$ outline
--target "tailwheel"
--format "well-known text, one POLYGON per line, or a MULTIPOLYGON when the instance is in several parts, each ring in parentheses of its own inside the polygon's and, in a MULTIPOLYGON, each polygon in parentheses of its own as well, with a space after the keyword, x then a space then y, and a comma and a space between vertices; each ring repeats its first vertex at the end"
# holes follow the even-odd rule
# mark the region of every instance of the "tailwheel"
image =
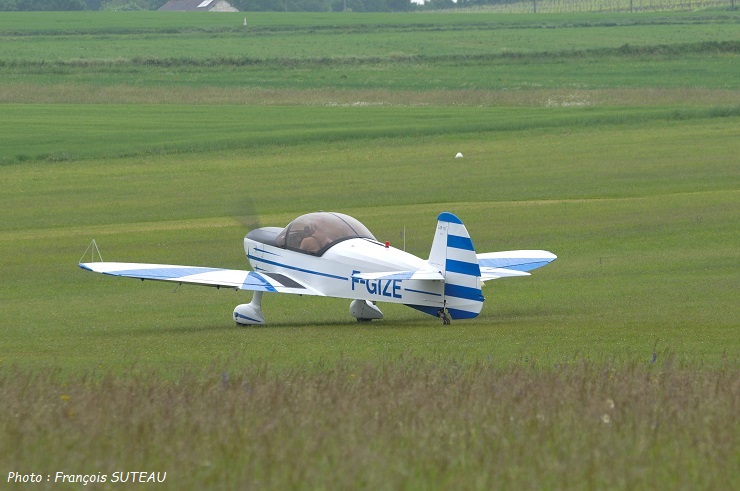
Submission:
POLYGON ((450 318, 448 317, 445 309, 444 308, 439 310, 437 314, 438 316, 442 321, 443 325, 449 325, 451 322, 450 318))

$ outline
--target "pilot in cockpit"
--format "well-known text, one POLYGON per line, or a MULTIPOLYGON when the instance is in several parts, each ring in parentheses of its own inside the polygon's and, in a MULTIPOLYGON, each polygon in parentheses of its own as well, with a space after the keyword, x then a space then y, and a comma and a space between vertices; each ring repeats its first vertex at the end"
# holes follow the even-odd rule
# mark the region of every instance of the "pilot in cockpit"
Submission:
POLYGON ((300 249, 305 251, 314 253, 317 252, 325 246, 331 241, 323 231, 322 227, 315 222, 304 227, 304 232, 305 236, 301 242, 300 249))

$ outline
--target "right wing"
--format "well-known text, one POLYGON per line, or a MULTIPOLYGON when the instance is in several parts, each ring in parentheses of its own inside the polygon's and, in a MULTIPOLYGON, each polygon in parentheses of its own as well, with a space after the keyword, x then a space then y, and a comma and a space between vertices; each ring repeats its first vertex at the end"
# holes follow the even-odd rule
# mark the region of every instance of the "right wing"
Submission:
POLYGON ((230 288, 241 290, 287 293, 303 295, 314 295, 323 296, 323 294, 285 274, 279 273, 261 273, 250 271, 204 267, 156 264, 107 262, 79 263, 82 269, 109 275, 147 280, 175 282, 205 286, 230 288))

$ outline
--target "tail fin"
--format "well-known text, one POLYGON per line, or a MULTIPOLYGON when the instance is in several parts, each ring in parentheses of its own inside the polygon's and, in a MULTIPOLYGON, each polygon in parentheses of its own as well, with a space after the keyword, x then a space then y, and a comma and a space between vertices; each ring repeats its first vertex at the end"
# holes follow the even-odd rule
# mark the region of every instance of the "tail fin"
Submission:
POLYGON ((484 299, 481 289, 481 273, 477 257, 470 237, 466 228, 460 219, 447 211, 438 216, 438 223, 428 262, 430 266, 441 272, 445 279, 444 299, 446 307, 452 319, 472 318, 477 316, 482 309, 484 299))

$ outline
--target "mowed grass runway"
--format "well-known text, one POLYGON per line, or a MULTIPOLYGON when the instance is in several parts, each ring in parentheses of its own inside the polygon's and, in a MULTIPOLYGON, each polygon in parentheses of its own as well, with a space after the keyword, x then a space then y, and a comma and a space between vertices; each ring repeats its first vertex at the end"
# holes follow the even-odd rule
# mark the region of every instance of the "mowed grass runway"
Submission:
MULTIPOLYGON (((212 93, 233 84, 234 69, 226 65, 200 70, 212 81, 224 70, 224 87, 191 86, 194 104, 180 86, 171 104, 152 104, 169 88, 151 83, 163 72, 142 67, 139 87, 116 69, 75 67, 72 73, 42 64, 19 77, 16 59, 13 80, 0 83, 0 272, 0 391, 0 477, 12 472, 51 474, 45 486, 55 490, 54 473, 108 476, 98 488, 114 488, 113 471, 168 471, 165 488, 275 489, 376 488, 729 489, 737 479, 737 409, 740 404, 738 266, 740 118, 737 91, 719 76, 737 71, 737 55, 730 50, 707 55, 713 67, 700 90, 692 83, 698 75, 670 78, 663 60, 655 60, 656 73, 636 89, 630 60, 592 55, 630 81, 628 93, 617 86, 523 90, 518 82, 513 96, 491 88, 450 89, 451 103, 431 80, 428 91, 378 91, 318 89, 291 78, 287 90, 228 94, 212 105, 212 93), (76 267, 90 241, 95 239, 105 260, 247 268, 241 241, 249 226, 284 225, 297 216, 317 209, 342 211, 362 220, 380 240, 389 240, 426 258, 438 213, 451 210, 465 222, 478 251, 547 248, 560 259, 527 277, 487 282, 485 307, 479 318, 443 326, 438 320, 402 306, 380 304, 385 320, 359 324, 349 314, 347 300, 267 295, 262 306, 269 325, 238 329, 230 318, 235 305, 249 301, 250 293, 105 277, 76 267), (99 74, 104 87, 129 87, 113 104, 102 103, 94 81, 99 74), (369 96, 379 104, 352 104, 369 96), (311 94, 307 100, 289 103, 298 94, 311 94), (18 84, 30 88, 31 105, 18 84)), ((152 29, 149 16, 137 33, 158 36, 171 19, 152 29)), ((546 76, 549 65, 533 57, 526 70, 546 76)), ((398 80, 409 80, 391 55, 388 64, 398 80)), ((324 74, 318 64, 310 68, 312 84, 324 74)), ((212 34, 203 26, 192 31, 193 39, 212 34)), ((690 38, 691 21, 685 27, 676 44, 690 38)), ((687 63, 673 53, 669 66, 687 63)), ((311 36, 304 26, 292 37, 311 36)), ((695 20, 704 33, 707 19, 695 20)))
POLYGON ((314 143, 223 152, 61 162, 34 162, 5 166, 4 206, 17 210, 6 218, 2 243, 5 274, 15 279, 2 288, 15 307, 3 311, 9 317, 6 347, 17 345, 4 362, 47 360, 50 353, 68 368, 81 368, 94 359, 97 364, 119 366, 141 351, 120 346, 144 342, 149 350, 162 343, 151 363, 166 367, 168 359, 185 366, 239 353, 244 360, 266 359, 280 365, 313 360, 334 361, 341 357, 369 360, 411 351, 419 356, 490 357, 505 362, 522 355, 557 358, 583 351, 600 357, 651 356, 655 342, 687 359, 710 356, 714 361, 731 347, 737 312, 733 302, 735 206, 735 117, 630 125, 527 130, 409 138, 314 143), (256 211, 262 225, 283 225, 299 214, 319 209, 342 210, 362 219, 378 237, 401 247, 405 228, 407 249, 421 256, 427 255, 437 214, 450 209, 466 222, 478 251, 543 248, 556 252, 561 259, 530 277, 489 282, 484 293, 489 298, 481 319, 442 329, 435 319, 401 307, 387 306, 388 318, 382 323, 355 325, 344 300, 267 296, 265 309, 271 327, 235 330, 230 317, 233 306, 249 298, 249 294, 184 286, 172 295, 173 285, 94 276, 75 267, 91 239, 97 240, 105 259, 245 268, 243 215, 256 211), (38 358, 27 351, 38 341, 31 332, 58 332, 62 338, 38 358), (124 338, 109 344, 98 339, 112 329, 124 338), (205 329, 204 337, 191 352, 192 336, 205 329), (424 336, 406 329, 409 321, 425 332, 424 336), (286 348, 294 344, 313 347, 307 352, 286 348), (698 149, 693 142, 701 135, 708 146, 698 149), (452 158, 458 149, 466 155, 462 160, 452 158), (457 339, 460 331, 473 337, 457 339), (134 333, 147 334, 137 342, 134 333))

